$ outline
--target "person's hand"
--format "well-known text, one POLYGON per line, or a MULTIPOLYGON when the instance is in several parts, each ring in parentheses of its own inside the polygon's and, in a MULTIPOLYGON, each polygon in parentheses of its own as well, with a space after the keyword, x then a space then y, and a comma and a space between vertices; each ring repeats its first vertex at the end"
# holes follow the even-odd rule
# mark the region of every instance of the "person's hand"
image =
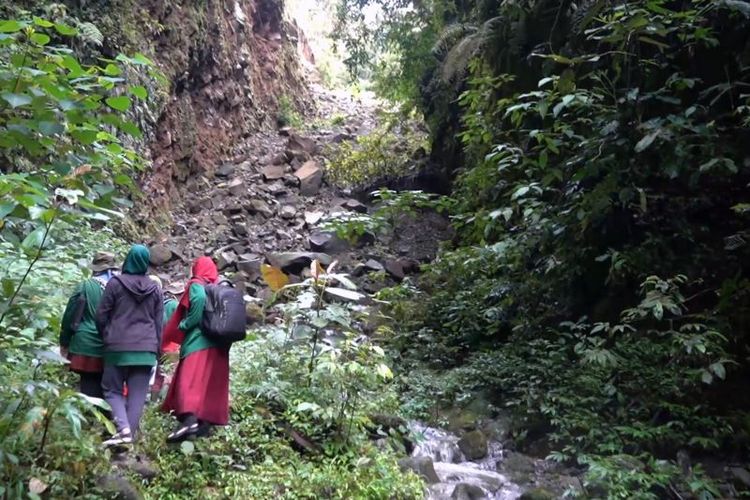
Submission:
POLYGON ((69 359, 69 352, 68 348, 60 346, 60 355, 65 358, 68 359, 69 359))

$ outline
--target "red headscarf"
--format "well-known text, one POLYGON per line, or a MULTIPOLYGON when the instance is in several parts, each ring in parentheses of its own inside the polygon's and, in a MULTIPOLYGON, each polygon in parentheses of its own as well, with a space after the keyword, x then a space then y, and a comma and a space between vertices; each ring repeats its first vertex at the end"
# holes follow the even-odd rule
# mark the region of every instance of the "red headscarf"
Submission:
POLYGON ((175 352, 184 339, 185 332, 183 332, 179 329, 179 325, 189 308, 190 300, 189 291, 192 284, 197 283, 202 285, 215 284, 218 280, 218 269, 213 261, 210 257, 205 256, 197 258, 193 265, 191 278, 187 283, 177 307, 174 313, 167 324, 164 328, 162 339, 162 352, 175 352))

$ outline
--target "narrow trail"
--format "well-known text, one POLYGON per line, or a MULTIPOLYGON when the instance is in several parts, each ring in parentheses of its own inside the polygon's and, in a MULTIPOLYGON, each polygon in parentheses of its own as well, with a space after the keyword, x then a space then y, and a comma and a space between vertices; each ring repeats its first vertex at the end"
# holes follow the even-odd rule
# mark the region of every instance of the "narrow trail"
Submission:
POLYGON ((369 133, 377 126, 378 103, 368 93, 356 98, 345 92, 329 90, 317 84, 311 84, 311 96, 317 104, 315 116, 300 118, 301 126, 255 133, 236 146, 233 158, 217 167, 212 178, 202 176, 189 179, 182 197, 183 203, 172 210, 173 223, 171 233, 160 238, 152 248, 153 259, 163 280, 176 288, 186 279, 190 261, 201 254, 214 255, 222 273, 233 273, 232 281, 252 297, 262 297, 267 293, 260 278, 260 265, 267 262, 293 275, 299 275, 316 251, 321 261, 338 260, 344 272, 352 272, 368 263, 369 270, 385 270, 389 280, 377 286, 365 278, 359 281, 366 291, 373 292, 380 286, 400 281, 408 272, 416 270, 418 263, 430 261, 436 254, 439 242, 449 236, 448 222, 441 217, 428 216, 409 221, 397 232, 372 238, 355 248, 331 234, 322 232, 319 226, 325 218, 338 212, 366 213, 370 208, 344 191, 328 185, 323 179, 325 163, 339 144, 369 133))

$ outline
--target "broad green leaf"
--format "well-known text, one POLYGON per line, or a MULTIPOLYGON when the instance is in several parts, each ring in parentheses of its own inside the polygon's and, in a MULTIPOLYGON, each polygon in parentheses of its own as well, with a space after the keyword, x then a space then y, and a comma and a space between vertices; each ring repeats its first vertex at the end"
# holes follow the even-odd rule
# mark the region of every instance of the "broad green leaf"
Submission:
POLYGON ((180 446, 180 450, 183 455, 187 456, 191 456, 195 451, 195 446, 193 442, 191 441, 183 441, 180 446))
POLYGON ((24 249, 31 251, 36 251, 41 247, 44 236, 46 229, 44 226, 39 226, 25 237, 21 244, 24 249))
POLYGON ((49 21, 35 16, 33 19, 34 23, 38 26, 40 26, 45 28, 49 28, 54 26, 54 23, 53 23, 49 21))
POLYGON ((114 109, 121 111, 125 111, 129 109, 131 102, 130 98, 126 96, 119 96, 115 97, 110 97, 105 99, 105 103, 114 109))
POLYGON ((326 293, 335 297, 343 299, 349 301, 358 302, 362 300, 366 297, 364 294, 354 291, 336 287, 326 287, 325 290, 326 293))
POLYGON ((57 32, 61 34, 61 35, 70 36, 76 35, 78 32, 76 29, 63 23, 55 23, 54 26, 57 32))
POLYGON ((6 20, 4 21, 0 21, 0 33, 12 33, 20 31, 24 27, 19 21, 11 20, 6 20))
POLYGON ((142 86, 131 86, 129 89, 130 93, 139 98, 140 99, 146 99, 148 96, 148 92, 146 88, 142 86))
POLYGON ((636 153, 640 153, 649 147, 660 134, 662 130, 658 129, 653 131, 645 136, 636 144, 634 149, 636 153))
POLYGON ((5 101, 9 103, 12 108, 16 108, 21 106, 25 106, 32 103, 32 98, 26 94, 22 94, 7 92, 0 94, 0 95, 5 101))
POLYGON ((35 33, 30 36, 31 41, 39 45, 45 45, 49 43, 51 38, 47 35, 42 33, 35 33))

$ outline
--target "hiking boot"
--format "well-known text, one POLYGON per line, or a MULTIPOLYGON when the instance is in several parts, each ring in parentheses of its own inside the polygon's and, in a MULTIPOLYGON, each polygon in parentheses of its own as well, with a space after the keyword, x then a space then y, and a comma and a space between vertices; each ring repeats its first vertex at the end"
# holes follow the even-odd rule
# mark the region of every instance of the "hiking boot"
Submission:
POLYGON ((132 444, 133 440, 132 435, 130 429, 125 429, 119 432, 118 432, 108 439, 102 442, 102 446, 107 447, 114 447, 119 446, 128 445, 132 444))
POLYGON ((178 429, 168 435, 166 441, 169 443, 175 443, 180 442, 190 437, 197 435, 201 426, 196 422, 187 422, 182 424, 178 429))

